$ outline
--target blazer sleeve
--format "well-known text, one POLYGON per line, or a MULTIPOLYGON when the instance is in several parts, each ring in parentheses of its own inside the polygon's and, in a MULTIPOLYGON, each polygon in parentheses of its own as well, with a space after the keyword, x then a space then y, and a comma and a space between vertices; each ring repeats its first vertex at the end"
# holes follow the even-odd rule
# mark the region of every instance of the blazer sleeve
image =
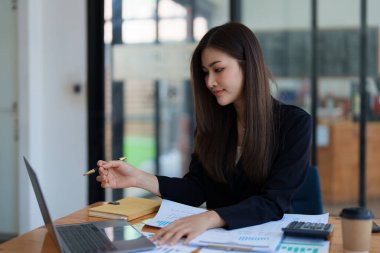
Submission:
POLYGON ((193 206, 199 206, 205 202, 206 191, 204 187, 206 183, 205 180, 205 172, 200 162, 195 154, 193 154, 191 160, 189 168, 189 172, 182 178, 169 177, 163 176, 157 176, 159 184, 159 189, 162 197, 166 199, 185 204, 193 206))
POLYGON ((281 219, 284 213, 291 210, 291 203, 292 197, 295 192, 301 185, 306 175, 307 169, 309 165, 311 141, 311 119, 310 115, 298 108, 295 116, 282 118, 287 121, 281 123, 280 138, 282 141, 281 147, 273 164, 267 180, 260 194, 248 198, 236 204, 215 209, 215 210, 226 223, 226 229, 234 229, 242 227, 255 225, 270 221, 281 219))

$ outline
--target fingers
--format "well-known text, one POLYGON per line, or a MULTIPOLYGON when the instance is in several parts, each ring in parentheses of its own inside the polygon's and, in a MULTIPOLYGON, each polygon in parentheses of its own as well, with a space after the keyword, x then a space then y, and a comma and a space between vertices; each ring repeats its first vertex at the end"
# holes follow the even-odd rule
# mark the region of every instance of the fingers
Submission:
POLYGON ((100 175, 96 177, 96 181, 97 181, 101 183, 101 187, 106 188, 110 187, 109 181, 107 177, 105 176, 100 175))
POLYGON ((159 230, 152 239, 154 241, 158 240, 157 244, 159 245, 163 245, 167 243, 168 245, 172 245, 176 242, 182 237, 182 234, 177 231, 173 231, 175 230, 168 227, 166 227, 159 230), (177 238, 175 241, 174 238, 177 238), (173 243, 173 244, 170 244, 170 242, 173 243))
POLYGON ((210 214, 207 212, 195 215, 194 215, 179 219, 175 221, 169 225, 161 229, 152 237, 152 241, 158 241, 157 244, 160 245, 166 244, 170 245, 174 245, 178 241, 183 238, 185 238, 183 244, 189 244, 192 239, 199 235, 206 230, 213 227, 218 227, 220 226, 210 226, 207 221, 210 214))
POLYGON ((190 241, 200 234, 201 233, 189 233, 183 243, 183 244, 188 245, 190 241))
POLYGON ((161 229, 156 233, 152 239, 154 241, 158 241, 157 244, 160 245, 168 244, 168 245, 172 246, 178 242, 182 237, 186 237, 190 233, 191 229, 184 224, 179 224, 175 222, 173 222, 173 223, 161 229))
POLYGON ((99 167, 100 167, 107 163, 107 162, 102 160, 98 160, 97 165, 99 167))
POLYGON ((108 169, 104 169, 103 167, 99 167, 99 174, 96 178, 96 182, 97 181, 101 183, 101 187, 106 188, 110 187, 108 176, 108 169))
POLYGON ((163 228, 162 228, 156 232, 154 236, 150 239, 153 241, 160 240, 161 242, 162 237, 168 230, 168 226, 167 226, 163 228))
POLYGON ((177 242, 178 241, 183 237, 184 237, 186 233, 187 232, 182 230, 181 232, 178 232, 174 234, 171 238, 167 240, 167 244, 171 246, 175 245, 177 242))
POLYGON ((108 174, 108 169, 106 169, 103 167, 99 167, 98 174, 99 172, 99 175, 103 176, 107 176, 108 174))
POLYGON ((99 168, 98 172, 100 177, 99 178, 101 181, 98 182, 107 181, 108 181, 109 178, 108 177, 110 171, 109 170, 102 167, 99 167, 99 168))
POLYGON ((123 162, 122 161, 118 161, 114 160, 116 161, 111 161, 103 163, 102 167, 108 169, 113 168, 117 168, 123 165, 123 162))
POLYGON ((109 168, 113 168, 118 167, 123 164, 121 160, 108 161, 98 160, 97 165, 99 167, 109 168))

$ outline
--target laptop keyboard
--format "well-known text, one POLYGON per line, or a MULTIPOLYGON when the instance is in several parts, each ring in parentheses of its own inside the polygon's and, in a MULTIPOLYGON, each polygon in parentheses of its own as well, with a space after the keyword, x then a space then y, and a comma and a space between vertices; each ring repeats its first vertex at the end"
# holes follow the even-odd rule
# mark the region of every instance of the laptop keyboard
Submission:
POLYGON ((73 252, 98 252, 111 251, 116 250, 116 248, 104 233, 97 228, 94 224, 89 223, 87 224, 83 224, 72 226, 63 226, 57 227, 59 234, 69 248, 73 252))

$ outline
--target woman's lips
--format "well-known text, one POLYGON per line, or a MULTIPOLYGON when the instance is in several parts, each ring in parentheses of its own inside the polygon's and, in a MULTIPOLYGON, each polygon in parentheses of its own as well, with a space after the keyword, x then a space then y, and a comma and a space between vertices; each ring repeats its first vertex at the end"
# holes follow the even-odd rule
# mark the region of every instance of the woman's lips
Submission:
POLYGON ((214 89, 213 94, 218 97, 219 96, 221 96, 224 91, 223 89, 219 90, 215 90, 214 89))

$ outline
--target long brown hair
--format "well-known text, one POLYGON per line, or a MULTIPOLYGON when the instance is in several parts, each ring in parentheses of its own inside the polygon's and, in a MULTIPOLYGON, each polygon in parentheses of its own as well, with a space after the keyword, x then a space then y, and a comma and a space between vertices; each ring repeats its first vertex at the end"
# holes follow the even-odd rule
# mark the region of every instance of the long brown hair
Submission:
POLYGON ((238 60, 244 76, 244 81, 242 93, 245 109, 244 121, 245 127, 242 149, 241 161, 250 181, 261 187, 269 174, 275 143, 275 135, 273 119, 273 101, 270 92, 269 82, 271 75, 266 66, 258 40, 252 31, 247 27, 239 23, 229 23, 210 29, 201 40, 193 53, 191 64, 192 86, 195 106, 196 130, 194 145, 194 152, 198 157, 204 167, 213 178, 220 182, 227 182, 226 178, 234 172, 237 144, 237 115, 233 105, 221 106, 217 103, 216 99, 208 89, 205 83, 204 73, 202 67, 201 54, 205 48, 212 48, 220 50, 238 60))

